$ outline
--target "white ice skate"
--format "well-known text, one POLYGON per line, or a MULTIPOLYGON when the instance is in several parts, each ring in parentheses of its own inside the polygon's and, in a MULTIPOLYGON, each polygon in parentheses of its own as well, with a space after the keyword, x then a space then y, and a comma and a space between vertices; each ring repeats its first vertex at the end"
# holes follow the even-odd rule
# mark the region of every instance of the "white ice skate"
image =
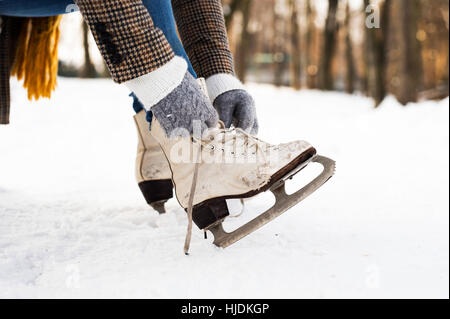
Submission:
POLYGON ((253 137, 238 129, 226 129, 222 127, 212 130, 207 137, 199 138, 190 137, 168 138, 157 120, 153 118, 151 129, 151 134, 159 143, 169 163, 172 173, 172 180, 175 187, 176 196, 181 206, 188 211, 189 225, 185 248, 186 254, 189 248, 192 220, 200 229, 211 231, 214 236, 214 244, 221 247, 226 247, 241 239, 280 215, 315 191, 327 181, 335 172, 335 162, 330 159, 316 155, 316 151, 308 142, 300 141, 277 145, 272 145, 253 137), (226 199, 249 198, 268 190, 275 195, 276 201, 275 205, 267 211, 238 229, 230 233, 224 231, 222 223, 229 214, 226 199), (306 186, 291 195, 286 194, 284 184, 286 180, 291 178, 312 161, 323 165, 324 169, 322 173, 306 186))

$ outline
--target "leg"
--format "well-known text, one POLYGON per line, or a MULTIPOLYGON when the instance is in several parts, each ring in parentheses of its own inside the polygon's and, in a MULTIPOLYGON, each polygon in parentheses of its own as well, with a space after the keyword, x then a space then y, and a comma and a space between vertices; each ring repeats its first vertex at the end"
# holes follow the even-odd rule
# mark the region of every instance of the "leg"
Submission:
MULTIPOLYGON (((176 25, 172 9, 171 0, 142 0, 145 6, 149 12, 155 25, 162 30, 166 38, 170 44, 175 54, 185 59, 188 65, 189 72, 196 78, 197 76, 188 57, 179 37, 176 30, 176 25)), ((135 112, 138 113, 144 109, 142 104, 132 92, 130 95, 133 99, 133 107, 135 112)))
POLYGON ((195 78, 197 77, 185 50, 177 33, 176 24, 172 9, 171 0, 143 0, 144 5, 148 10, 151 16, 154 23, 158 28, 162 30, 165 36, 172 48, 175 54, 185 59, 188 65, 189 71, 195 78))
MULTIPOLYGON (((160 213, 165 213, 164 203, 173 196, 172 183, 171 179, 172 175, 166 159, 156 140, 151 136, 148 123, 143 105, 135 95, 131 93, 133 100, 133 108, 136 113, 135 120, 138 132, 138 137, 139 143, 136 162, 136 176, 139 187, 147 203, 160 213)), ((145 6, 149 12, 155 25, 161 29, 176 55, 185 59, 188 65, 188 70, 195 78, 197 73, 195 73, 177 33, 175 21, 170 0, 142 0, 145 6)))
MULTIPOLYGON (((173 188, 171 178, 171 172, 164 155, 156 140, 151 136, 148 123, 143 105, 132 92, 133 102, 133 108, 136 113, 135 117, 135 121, 137 128, 139 142, 136 163, 136 176, 139 187, 147 203, 160 213, 165 213, 164 203, 173 196, 173 188)), ((149 12, 155 25, 161 29, 176 55, 185 59, 188 65, 189 71, 195 78, 196 75, 176 31, 176 27, 170 0, 142 0, 145 6, 149 12)))

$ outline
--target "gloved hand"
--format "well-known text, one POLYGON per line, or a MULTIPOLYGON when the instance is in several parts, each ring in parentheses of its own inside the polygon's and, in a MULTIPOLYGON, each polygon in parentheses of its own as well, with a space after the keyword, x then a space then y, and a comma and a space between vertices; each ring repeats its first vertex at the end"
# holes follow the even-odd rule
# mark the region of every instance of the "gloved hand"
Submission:
MULTIPOLYGON (((194 125, 199 125, 195 129, 195 133, 202 133, 207 129, 217 126, 219 117, 216 111, 191 74, 187 72, 181 84, 177 87, 163 99, 155 105, 150 108, 152 112, 169 137, 175 130, 183 129, 187 130, 190 134, 194 134, 194 125), (201 132, 197 131, 201 129, 201 132)), ((176 131, 177 134, 184 132, 176 131)))
POLYGON ((248 132, 253 135, 256 135, 258 131, 258 123, 256 113, 255 103, 253 99, 247 91, 240 89, 225 92, 216 98, 213 104, 219 115, 220 120, 224 122, 225 126, 228 128, 232 125, 248 132))
POLYGON ((254 99, 251 96, 245 89, 243 85, 237 78, 230 74, 216 74, 209 77, 206 81, 209 96, 213 104, 219 115, 220 120, 224 122, 225 126, 228 128, 232 125, 248 132, 253 135, 256 135, 258 131, 258 124, 254 99))
POLYGON ((187 65, 185 60, 179 57, 175 57, 168 63, 159 69, 142 76, 126 82, 125 83, 135 94, 148 112, 148 116, 153 114, 169 138, 174 132, 176 136, 185 135, 185 133, 194 134, 202 134, 207 128, 211 128, 217 126, 219 117, 213 106, 197 82, 187 70, 187 65))

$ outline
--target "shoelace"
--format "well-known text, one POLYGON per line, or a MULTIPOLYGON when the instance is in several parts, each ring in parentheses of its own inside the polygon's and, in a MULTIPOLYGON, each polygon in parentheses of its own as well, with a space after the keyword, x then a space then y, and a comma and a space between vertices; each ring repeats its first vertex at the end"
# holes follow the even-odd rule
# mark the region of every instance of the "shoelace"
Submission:
MULTIPOLYGON (((203 147, 207 148, 215 141, 219 141, 223 146, 221 151, 229 150, 233 150, 230 152, 234 155, 237 154, 241 146, 245 150, 251 149, 254 145, 255 148, 254 155, 261 154, 265 163, 267 163, 267 159, 266 154, 264 150, 265 142, 249 134, 245 131, 239 128, 235 128, 225 129, 223 122, 219 121, 220 128, 218 130, 214 135, 215 136, 209 135, 213 138, 209 139, 205 138, 198 141, 203 147)), ((246 153, 241 155, 247 155, 246 153)))
POLYGON ((194 171, 193 176, 190 192, 188 203, 188 212, 187 210, 188 217, 188 227, 185 241, 184 250, 185 255, 189 255, 190 241, 191 243, 192 233, 192 222, 193 202, 197 183, 199 166, 200 164, 201 148, 201 144, 197 153, 197 160, 194 167, 194 171))
MULTIPOLYGON (((226 144, 232 143, 235 151, 239 135, 243 135, 244 141, 243 146, 247 147, 252 146, 252 141, 256 148, 255 152, 255 156, 259 150, 264 159, 264 163, 267 163, 266 155, 261 144, 264 142, 239 128, 226 129, 223 122, 219 121, 219 132, 216 133, 213 140, 220 140, 224 146, 222 150, 226 149, 226 144)), ((197 154, 197 158, 195 163, 188 204, 187 214, 188 216, 188 227, 185 240, 184 252, 188 256, 192 237, 192 229, 193 219, 192 215, 193 211, 193 204, 197 183, 199 167, 200 165, 202 148, 210 146, 211 140, 205 139, 197 139, 193 138, 194 145, 198 145, 197 154)), ((244 203, 242 199, 243 209, 238 215, 234 216, 235 218, 241 216, 244 210, 244 203)))

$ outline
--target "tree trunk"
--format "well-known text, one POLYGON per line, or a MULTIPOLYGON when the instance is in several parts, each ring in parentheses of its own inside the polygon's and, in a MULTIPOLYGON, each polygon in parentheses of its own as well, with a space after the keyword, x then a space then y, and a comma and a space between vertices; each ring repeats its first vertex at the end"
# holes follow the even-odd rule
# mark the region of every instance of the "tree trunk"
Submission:
POLYGON ((351 18, 351 14, 349 2, 347 2, 345 24, 346 40, 346 92, 350 94, 354 93, 354 80, 355 70, 353 52, 353 47, 350 28, 351 18))
MULTIPOLYGON (((377 9, 381 11, 380 24, 380 28, 368 28, 366 25, 366 41, 365 54, 367 90, 368 95, 374 98, 375 102, 375 107, 378 107, 384 99, 386 95, 386 80, 388 45, 390 21, 390 15, 392 0, 385 0, 381 7, 377 9)), ((364 0, 365 8, 370 5, 370 0, 364 0)))
MULTIPOLYGON (((375 46, 376 48, 375 40, 376 42, 375 30, 374 28, 370 28, 364 23, 365 34, 364 53, 365 72, 364 77, 366 93, 368 96, 373 97, 374 95, 374 87, 373 83, 374 75, 374 67, 376 59, 375 58, 375 46)), ((364 0, 364 4, 363 8, 364 12, 364 15, 366 15, 366 8, 371 5, 371 0, 364 0)))
MULTIPOLYGON (((449 95, 449 51, 447 47, 447 57, 446 62, 445 71, 442 78, 442 82, 447 96, 449 95)), ((449 31, 449 27, 448 0, 447 2, 447 10, 442 10, 441 14, 442 14, 447 30, 448 31, 449 31)))
POLYGON ((320 65, 319 82, 319 88, 323 90, 332 90, 334 86, 332 71, 332 62, 336 46, 336 36, 338 25, 336 15, 338 7, 338 0, 328 0, 328 14, 326 19, 326 23, 324 33, 324 43, 322 49, 322 57, 320 65))
POLYGON ((89 36, 89 30, 87 25, 83 20, 82 22, 82 30, 83 40, 84 60, 84 64, 80 73, 80 77, 85 78, 93 78, 97 76, 97 73, 93 64, 90 57, 89 48, 89 39, 88 34, 89 36))
POLYGON ((402 76, 400 90, 398 97, 399 102, 404 105, 410 102, 416 102, 418 98, 418 94, 421 81, 421 61, 420 46, 416 37, 419 12, 419 0, 401 0, 401 8, 400 12, 401 22, 401 37, 402 41, 401 46, 401 74, 402 76))
POLYGON ((248 58, 250 54, 250 34, 248 30, 248 26, 250 18, 252 0, 241 0, 242 4, 241 10, 243 15, 242 30, 240 42, 237 52, 236 57, 237 55, 237 74, 239 78, 242 82, 245 82, 247 72, 248 64, 248 58))
POLYGON ((446 93, 447 96, 449 96, 449 55, 447 55, 446 65, 445 69, 445 73, 444 73, 442 81, 443 83, 444 89, 446 93))
POLYGON ((273 52, 274 84, 278 87, 284 85, 284 77, 286 70, 286 66, 289 67, 286 63, 285 51, 286 37, 285 28, 286 22, 284 18, 277 8, 277 0, 273 0, 273 15, 274 27, 273 52))
POLYGON ((386 85, 387 57, 388 53, 388 45, 390 22, 391 0, 386 0, 382 6, 381 17, 381 29, 376 30, 375 56, 376 54, 375 71, 375 87, 374 96, 376 104, 376 107, 379 106, 386 96, 387 92, 386 85))
POLYGON ((291 66, 290 64, 291 70, 291 84, 295 89, 300 90, 301 88, 301 60, 300 37, 300 28, 298 18, 298 7, 297 0, 289 0, 290 7, 291 13, 291 66))
POLYGON ((318 71, 317 63, 314 59, 314 54, 313 49, 315 41, 314 42, 315 30, 316 30, 315 25, 315 21, 316 15, 314 10, 311 5, 311 0, 307 0, 306 4, 307 16, 306 46, 306 55, 307 87, 311 89, 317 88, 317 69, 318 71))
POLYGON ((240 10, 242 3, 242 1, 240 0, 232 0, 229 6, 229 11, 225 16, 225 23, 227 31, 229 31, 231 24, 231 23, 236 12, 237 12, 240 10))
POLYGON ((297 0, 289 0, 289 3, 291 11, 291 86, 295 88, 296 90, 300 90, 302 86, 301 77, 301 62, 302 64, 300 45, 300 27, 298 19, 298 9, 297 0))

